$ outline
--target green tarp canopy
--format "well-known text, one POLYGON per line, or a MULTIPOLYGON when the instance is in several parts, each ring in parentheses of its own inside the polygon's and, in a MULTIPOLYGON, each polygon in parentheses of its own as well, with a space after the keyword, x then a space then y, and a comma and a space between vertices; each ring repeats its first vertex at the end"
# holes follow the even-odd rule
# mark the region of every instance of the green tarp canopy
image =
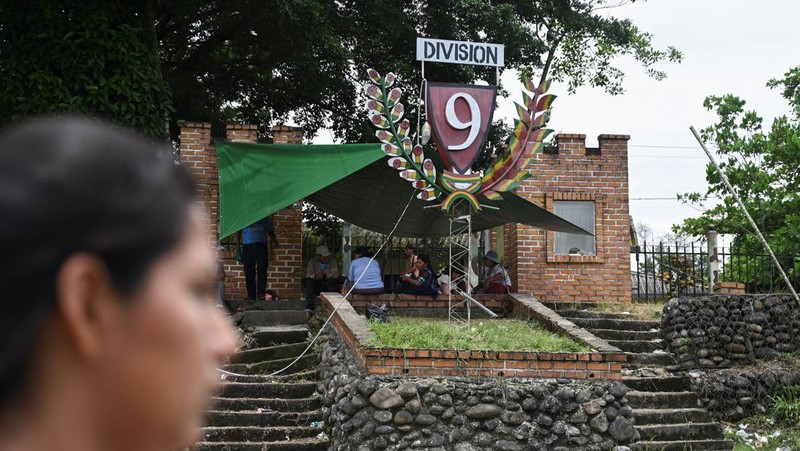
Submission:
MULTIPOLYGON (((438 201, 426 202, 414 197, 404 216, 403 211, 415 191, 408 182, 400 178, 396 170, 388 166, 386 156, 377 144, 321 145, 258 144, 218 141, 220 209, 220 238, 225 237, 260 219, 303 199, 351 224, 387 235, 402 216, 394 235, 406 237, 424 237, 445 236, 449 234, 449 215, 436 208, 424 208, 438 201)), ((493 206, 498 210, 485 208, 472 216, 474 232, 510 223, 525 224, 544 229, 585 235, 589 232, 512 193, 503 193, 501 201, 480 200, 482 204, 493 206)))

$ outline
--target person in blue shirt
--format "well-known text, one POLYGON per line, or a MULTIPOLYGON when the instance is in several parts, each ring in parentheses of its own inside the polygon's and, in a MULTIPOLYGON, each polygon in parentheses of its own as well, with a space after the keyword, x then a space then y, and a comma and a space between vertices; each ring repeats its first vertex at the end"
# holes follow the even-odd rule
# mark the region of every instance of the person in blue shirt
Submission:
POLYGON ((384 294, 384 284, 380 267, 377 261, 371 260, 372 256, 367 247, 363 246, 358 246, 353 252, 353 259, 350 266, 347 280, 345 284, 344 293, 348 291, 355 285, 351 293, 354 294, 384 294))
POLYGON ((269 258, 268 241, 272 240, 273 250, 279 247, 273 224, 270 217, 266 217, 241 230, 242 256, 248 300, 263 299, 266 293, 267 281, 267 270, 269 258))

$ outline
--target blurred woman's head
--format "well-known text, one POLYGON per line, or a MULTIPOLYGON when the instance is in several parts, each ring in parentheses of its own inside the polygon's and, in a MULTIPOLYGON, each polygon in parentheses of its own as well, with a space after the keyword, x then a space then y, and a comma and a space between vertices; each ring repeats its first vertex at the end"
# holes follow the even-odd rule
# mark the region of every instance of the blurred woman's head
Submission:
POLYGON ((0 133, 0 253, 0 295, 3 303, 0 318, 0 419, 12 417, 16 411, 45 417, 51 404, 62 402, 63 422, 90 419, 98 437, 119 442, 104 444, 110 449, 163 449, 183 445, 198 438, 201 414, 217 384, 216 366, 234 349, 234 333, 214 303, 216 263, 189 175, 173 163, 169 151, 134 135, 83 119, 35 120, 0 133))

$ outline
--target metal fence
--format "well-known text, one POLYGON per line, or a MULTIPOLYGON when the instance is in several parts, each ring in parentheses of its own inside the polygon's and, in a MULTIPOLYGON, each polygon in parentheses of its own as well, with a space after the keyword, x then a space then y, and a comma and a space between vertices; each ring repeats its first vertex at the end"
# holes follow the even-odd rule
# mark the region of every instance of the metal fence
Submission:
MULTIPOLYGON (((699 296, 709 293, 708 252, 705 246, 695 243, 688 245, 679 245, 672 243, 661 243, 649 245, 631 247, 631 277, 632 297, 637 300, 664 299, 676 296, 699 296)), ((782 293, 788 290, 779 273, 777 268, 767 252, 741 248, 735 246, 717 249, 719 265, 719 281, 744 283, 746 293, 782 293)), ((800 287, 800 274, 794 270, 796 257, 792 255, 778 255, 777 257, 783 267, 788 270, 792 284, 795 288, 800 287)))
MULTIPOLYGON (((404 247, 408 244, 414 245, 416 255, 425 254, 430 257, 433 270, 438 274, 448 264, 449 256, 449 249, 446 237, 431 238, 407 238, 394 236, 376 257, 383 273, 386 289, 393 291, 398 287, 399 276, 407 269, 404 247)), ((316 246, 324 244, 328 247, 334 256, 339 262, 343 261, 343 248, 341 231, 323 236, 318 236, 308 229, 304 229, 303 236, 303 249, 304 263, 314 257, 316 246)), ((372 253, 376 252, 387 239, 387 235, 352 226, 349 248, 353 249, 359 246, 366 246, 372 253)), ((456 238, 464 241, 468 239, 467 235, 463 235, 456 238)), ((478 255, 483 255, 484 249, 478 248, 478 255)))

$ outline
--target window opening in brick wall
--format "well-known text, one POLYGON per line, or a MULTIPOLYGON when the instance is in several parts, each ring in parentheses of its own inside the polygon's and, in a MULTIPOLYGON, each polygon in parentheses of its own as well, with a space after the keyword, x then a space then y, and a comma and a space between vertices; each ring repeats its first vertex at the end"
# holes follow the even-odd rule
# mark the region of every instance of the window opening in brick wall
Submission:
MULTIPOLYGON (((553 213, 578 226, 594 234, 595 232, 595 201, 553 201, 553 213)), ((568 255, 572 254, 589 255, 596 255, 595 236, 590 236, 559 232, 555 232, 554 239, 554 251, 556 255, 568 255)))

